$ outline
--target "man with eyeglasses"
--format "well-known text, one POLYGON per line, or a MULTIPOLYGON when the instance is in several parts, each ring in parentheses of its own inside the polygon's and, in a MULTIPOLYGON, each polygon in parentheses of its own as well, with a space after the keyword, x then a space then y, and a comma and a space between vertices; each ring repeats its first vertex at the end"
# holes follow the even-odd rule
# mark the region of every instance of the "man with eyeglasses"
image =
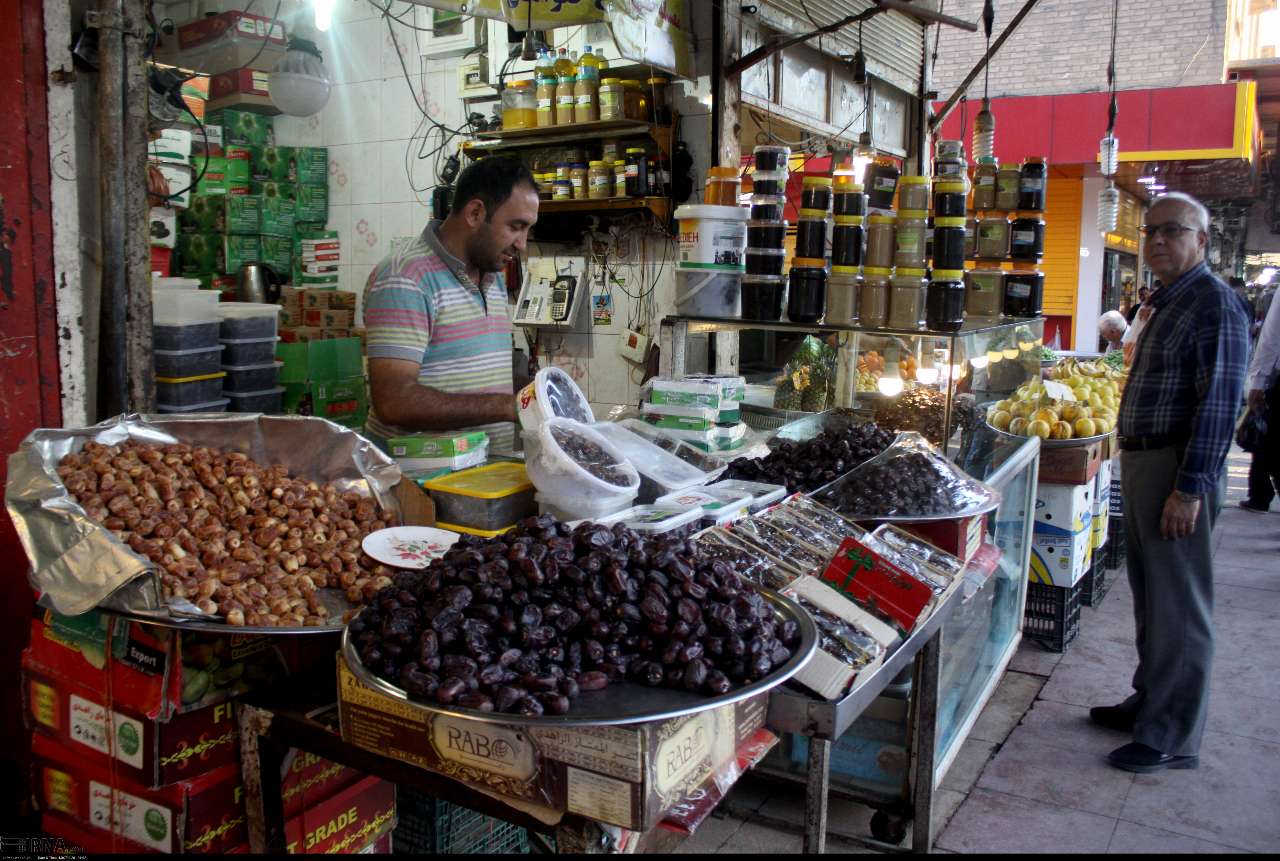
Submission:
POLYGON ((1249 354, 1249 312, 1244 302, 1206 267, 1205 257, 1210 218, 1204 206, 1188 195, 1176 193, 1162 196, 1146 214, 1144 259, 1159 282, 1148 303, 1152 311, 1136 342, 1132 366, 1119 411, 1118 425, 1129 578, 1133 593, 1138 663, 1132 682, 1135 693, 1119 705, 1091 708, 1094 723, 1132 734, 1134 741, 1111 752, 1108 759, 1115 767, 1137 773, 1196 768, 1206 716, 1213 645, 1212 615, 1213 585, 1211 534, 1221 503, 1225 461, 1232 440, 1249 354))

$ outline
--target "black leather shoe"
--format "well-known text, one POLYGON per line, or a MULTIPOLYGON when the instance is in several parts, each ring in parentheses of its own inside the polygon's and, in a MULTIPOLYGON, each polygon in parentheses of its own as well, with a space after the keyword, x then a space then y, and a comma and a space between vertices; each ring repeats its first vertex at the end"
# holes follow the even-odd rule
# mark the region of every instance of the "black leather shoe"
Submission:
POLYGON ((1090 718, 1094 723, 1111 730, 1122 732, 1131 732, 1134 727, 1136 716, 1135 712, 1122 706, 1102 706, 1090 708, 1090 718))
POLYGON ((1112 751, 1108 756, 1109 763, 1120 769, 1141 774, 1157 772, 1166 769, 1198 769, 1198 755, 1180 756, 1169 755, 1137 742, 1132 742, 1112 751))

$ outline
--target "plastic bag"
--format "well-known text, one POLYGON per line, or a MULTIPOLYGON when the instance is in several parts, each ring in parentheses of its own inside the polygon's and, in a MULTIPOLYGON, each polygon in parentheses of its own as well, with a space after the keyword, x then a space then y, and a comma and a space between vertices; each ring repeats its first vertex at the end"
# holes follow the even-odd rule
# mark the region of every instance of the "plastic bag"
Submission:
POLYGON ((798 516, 793 510, 783 505, 779 505, 756 516, 757 518, 778 528, 790 536, 807 544, 829 556, 834 555, 844 538, 798 516))
POLYGON ((533 438, 536 442, 535 450, 527 454, 526 465, 530 479, 540 492, 562 498, 576 495, 587 496, 598 494, 616 495, 637 492, 640 482, 639 474, 615 446, 588 426, 569 419, 556 417, 545 421, 533 438))
POLYGON ((708 558, 725 561, 731 565, 735 573, 748 580, 771 589, 782 590, 802 573, 756 547, 752 547, 738 540, 723 528, 711 528, 703 532, 695 539, 699 547, 708 558))
POLYGON ((818 630, 818 645, 820 649, 838 659, 853 669, 858 670, 872 663, 884 653, 885 648, 870 635, 849 622, 829 613, 802 596, 796 595, 791 598, 811 615, 818 630))
POLYGON ((775 526, 755 518, 747 518, 733 523, 730 530, 732 535, 769 552, 780 559, 784 559, 804 573, 819 573, 825 569, 828 559, 822 552, 794 538, 775 526))
POLYGON ((640 437, 705 473, 709 482, 724 471, 726 465, 717 459, 687 443, 670 436, 641 419, 632 417, 619 420, 618 424, 640 437))
POLYGON ((867 534, 867 531, 854 522, 821 504, 802 494, 796 494, 785 500, 784 505, 801 517, 830 533, 841 536, 842 540, 849 537, 860 539, 867 534))
POLYGON ((959 558, 900 528, 891 524, 883 524, 872 533, 873 537, 894 550, 920 560, 952 580, 961 574, 965 567, 959 558))
POLYGON ((801 345, 784 367, 782 376, 779 380, 775 389, 774 408, 795 411, 822 412, 833 398, 836 372, 837 351, 813 336, 806 336, 801 345))
POLYGON ((1244 451, 1251 453, 1261 453, 1265 447, 1268 431, 1268 418, 1265 412, 1257 409, 1249 409, 1236 430, 1235 441, 1244 451))
POLYGON ((918 433, 904 431, 886 451, 813 494, 815 500, 855 520, 884 520, 941 519, 966 516, 988 510, 998 504, 1000 496, 996 490, 964 473, 942 456, 918 433))

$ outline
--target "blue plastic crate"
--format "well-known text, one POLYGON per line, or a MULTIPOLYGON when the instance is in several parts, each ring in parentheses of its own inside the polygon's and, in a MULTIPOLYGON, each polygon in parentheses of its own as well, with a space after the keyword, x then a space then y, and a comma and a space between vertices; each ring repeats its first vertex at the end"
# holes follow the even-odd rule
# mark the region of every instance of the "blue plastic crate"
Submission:
POLYGON ((397 793, 397 826, 393 833, 393 850, 397 854, 528 854, 529 841, 526 829, 445 801, 402 788, 397 793))

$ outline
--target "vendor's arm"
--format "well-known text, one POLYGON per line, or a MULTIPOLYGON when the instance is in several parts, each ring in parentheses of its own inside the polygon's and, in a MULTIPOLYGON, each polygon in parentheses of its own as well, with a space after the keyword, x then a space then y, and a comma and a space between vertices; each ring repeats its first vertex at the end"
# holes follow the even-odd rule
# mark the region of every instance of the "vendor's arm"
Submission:
POLYGON ((517 418, 515 397, 504 394, 452 394, 418 383, 419 364, 410 360, 386 358, 369 358, 368 365, 373 409, 380 420, 399 427, 416 430, 449 430, 499 422, 515 422, 517 418))

